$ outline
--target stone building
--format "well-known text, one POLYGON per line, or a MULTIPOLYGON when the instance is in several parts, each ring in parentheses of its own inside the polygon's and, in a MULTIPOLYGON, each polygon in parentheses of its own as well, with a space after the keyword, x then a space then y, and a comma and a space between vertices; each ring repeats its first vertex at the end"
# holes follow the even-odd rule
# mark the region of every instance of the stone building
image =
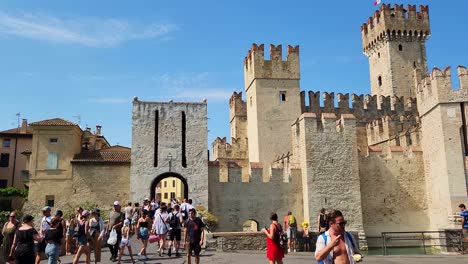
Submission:
POLYGON ((219 218, 218 231, 243 231, 244 221, 251 220, 261 227, 268 224, 270 212, 275 211, 281 216, 292 210, 299 222, 308 221, 316 229, 316 217, 321 208, 342 210, 349 221, 347 228, 358 233, 363 247, 370 237, 378 237, 382 231, 436 230, 455 227, 451 217, 460 202, 467 202, 468 176, 466 169, 468 149, 467 114, 468 90, 468 70, 461 65, 456 69, 461 89, 453 89, 450 67, 443 70, 435 68, 428 75, 425 44, 430 35, 429 10, 428 6, 392 6, 384 4, 360 27, 364 53, 369 59, 371 95, 337 94, 327 92, 301 91, 299 46, 288 46, 284 60, 282 46, 270 45, 270 57, 265 59, 265 46, 253 44, 244 61, 245 94, 234 92, 229 102, 231 139, 217 138, 212 144, 211 162, 207 152, 207 102, 147 102, 134 98, 132 113, 132 149, 110 146, 98 132, 82 131, 76 124, 60 119, 48 120, 30 124, 34 130, 30 166, 30 201, 48 202, 50 196, 62 206, 72 199, 81 202, 85 196, 106 205, 114 199, 136 201, 156 197, 156 186, 164 179, 175 176, 184 186, 184 198, 191 197, 196 205, 204 206, 219 218))
POLYGON ((269 59, 265 58, 264 45, 253 45, 244 60, 245 100, 240 93, 234 93, 230 100, 231 143, 224 138, 218 138, 212 143, 214 160, 209 164, 210 192, 209 208, 220 218, 222 230, 240 230, 244 220, 255 220, 261 226, 268 223, 268 213, 272 210, 284 215, 290 208, 300 220, 310 221, 312 228, 316 227, 316 218, 320 208, 343 210, 349 222, 348 229, 358 231, 362 243, 369 237, 377 237, 384 231, 437 230, 456 226, 451 216, 458 211, 459 202, 468 202, 467 189, 466 157, 468 152, 466 114, 468 75, 466 67, 459 66, 457 72, 461 89, 453 89, 450 67, 443 70, 435 69, 428 75, 425 44, 430 35, 429 10, 428 6, 392 6, 384 4, 360 27, 364 54, 369 58, 371 95, 340 94, 310 91, 301 91, 299 84, 300 78, 299 47, 288 46, 284 59, 281 46, 270 45, 269 59))
POLYGON ((33 132, 31 152, 26 153, 28 170, 30 175, 29 182, 29 194, 28 201, 25 206, 25 210, 33 212, 46 205, 66 210, 70 209, 79 204, 88 203, 95 203, 102 207, 110 207, 115 199, 129 200, 130 148, 118 146, 110 146, 106 139, 101 133, 101 126, 97 126, 94 134, 89 127, 83 130, 75 123, 59 118, 55 118, 31 123, 30 126, 33 132))

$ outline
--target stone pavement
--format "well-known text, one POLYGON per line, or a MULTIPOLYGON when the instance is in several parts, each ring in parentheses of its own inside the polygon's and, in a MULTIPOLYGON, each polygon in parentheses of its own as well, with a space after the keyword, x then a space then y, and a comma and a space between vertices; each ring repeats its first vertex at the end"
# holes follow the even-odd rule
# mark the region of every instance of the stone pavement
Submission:
MULTIPOLYGON (((446 263, 457 264, 468 263, 468 255, 435 255, 431 256, 366 256, 362 264, 401 264, 405 263, 418 264, 446 263)), ((233 264, 268 263, 265 252, 253 251, 245 251, 234 253, 228 253, 212 251, 204 251, 202 254, 200 263, 205 264, 233 264)), ((138 263, 143 263, 154 264, 158 263, 177 264, 186 263, 185 258, 185 254, 179 258, 171 257, 170 259, 166 254, 159 258, 155 253, 157 248, 153 243, 149 248, 148 252, 150 252, 148 261, 138 261, 138 263)), ((284 264, 316 263, 313 256, 313 252, 308 253, 302 252, 288 254, 284 260, 284 264)), ((114 263, 108 260, 110 256, 108 249, 103 249, 103 263, 114 263)), ((61 256, 62 264, 72 263, 73 256, 61 256)), ((130 259, 128 255, 122 256, 122 263, 131 263, 130 259)), ((139 250, 140 243, 136 242, 132 249, 135 251, 139 250)), ((84 256, 82 256, 80 263, 84 263, 84 256)), ((40 263, 45 263, 48 261, 44 260, 40 263)), ((191 263, 194 263, 193 258, 191 263)), ((90 258, 93 260, 93 256, 90 258)))

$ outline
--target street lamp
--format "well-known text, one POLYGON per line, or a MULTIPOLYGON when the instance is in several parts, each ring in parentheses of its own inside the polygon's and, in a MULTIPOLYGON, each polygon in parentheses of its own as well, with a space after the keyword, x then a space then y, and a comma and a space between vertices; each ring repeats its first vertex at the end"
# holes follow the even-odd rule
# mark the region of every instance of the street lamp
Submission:
POLYGON ((172 156, 170 152, 167 156, 167 157, 169 164, 169 171, 171 171, 172 160, 172 156))

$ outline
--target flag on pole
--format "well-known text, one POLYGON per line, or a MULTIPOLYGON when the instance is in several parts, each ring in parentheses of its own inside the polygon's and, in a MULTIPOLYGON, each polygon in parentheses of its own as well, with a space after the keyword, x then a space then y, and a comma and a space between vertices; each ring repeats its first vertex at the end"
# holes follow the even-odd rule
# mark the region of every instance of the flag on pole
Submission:
POLYGON ((381 0, 375 0, 374 2, 374 6, 376 6, 380 4, 381 2, 381 0))

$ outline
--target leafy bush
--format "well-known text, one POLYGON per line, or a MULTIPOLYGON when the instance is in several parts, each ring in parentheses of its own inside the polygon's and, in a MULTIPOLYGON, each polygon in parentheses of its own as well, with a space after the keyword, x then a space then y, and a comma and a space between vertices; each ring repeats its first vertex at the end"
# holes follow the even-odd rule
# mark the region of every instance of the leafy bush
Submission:
POLYGON ((203 206, 200 206, 196 208, 196 209, 199 216, 207 226, 207 229, 211 231, 213 231, 216 226, 217 226, 218 222, 218 218, 213 214, 206 210, 203 206))
POLYGON ((28 189, 24 189, 24 190, 12 187, 9 187, 5 188, 0 188, 0 197, 6 197, 19 196, 25 198, 29 197, 28 196, 28 189))
MULTIPOLYGON (((8 211, 0 211, 0 228, 2 228, 5 223, 9 220, 8 217, 8 216, 10 212, 8 211)), ((15 210, 16 214, 16 219, 21 222, 23 215, 23 213, 24 212, 15 210)))

